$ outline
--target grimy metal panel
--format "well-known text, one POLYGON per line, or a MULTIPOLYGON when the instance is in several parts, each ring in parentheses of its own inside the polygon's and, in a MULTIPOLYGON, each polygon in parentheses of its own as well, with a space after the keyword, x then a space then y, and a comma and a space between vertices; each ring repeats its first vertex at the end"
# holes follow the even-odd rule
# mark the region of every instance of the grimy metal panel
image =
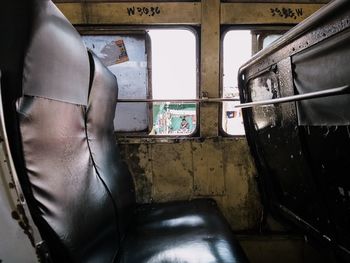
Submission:
MULTIPOLYGON (((0 95, 0 177, 0 248, 0 262, 24 262, 33 263, 38 261, 38 259, 35 252, 34 243, 39 241, 40 239, 37 235, 37 230, 31 227, 35 227, 30 219, 26 217, 27 210, 24 206, 23 200, 20 200, 22 193, 19 183, 16 176, 11 155, 10 152, 5 127, 1 93, 0 95)), ((1 79, 1 70, 0 72, 0 81, 1 79)))
POLYGON ((334 2, 290 31, 269 48, 261 52, 241 67, 239 77, 242 102, 257 102, 268 99, 273 102, 268 105, 251 105, 243 111, 248 141, 259 171, 260 184, 264 194, 264 201, 274 215, 282 216, 297 225, 307 234, 315 237, 334 248, 339 260, 349 261, 350 257, 350 191, 349 171, 350 155, 349 117, 347 113, 349 108, 347 91, 342 94, 335 93, 321 99, 309 98, 297 104, 294 100, 284 103, 274 103, 272 99, 285 98, 298 94, 307 94, 311 91, 320 92, 343 85, 348 85, 350 80, 348 66, 350 59, 348 55, 349 47, 348 43, 350 27, 350 1, 339 0, 334 2), (303 116, 296 112, 302 110, 307 113, 311 107, 314 114, 309 114, 307 121, 299 119, 303 116), (329 111, 326 116, 321 113, 329 111))
MULTIPOLYGON (((35 248, 31 244, 29 239, 26 235, 16 219, 19 219, 19 215, 17 211, 16 204, 8 189, 10 183, 14 187, 12 180, 7 180, 10 178, 10 174, 5 165, 2 165, 0 172, 0 236, 0 262, 24 262, 33 263, 38 261, 35 252, 35 248)), ((4 140, 0 144, 0 162, 3 164, 7 162, 4 149, 4 140)))
POLYGON ((203 196, 213 195, 218 196, 225 194, 225 180, 223 168, 224 167, 223 160, 223 154, 221 149, 221 143, 212 143, 208 142, 202 143, 198 143, 192 142, 193 158, 193 163, 194 191, 196 195, 203 196))
POLYGON ((221 7, 221 24, 256 24, 260 23, 267 24, 281 24, 285 23, 290 24, 294 24, 299 23, 323 6, 322 4, 288 3, 223 3, 221 7))
POLYGON ((201 13, 201 4, 196 2, 186 3, 171 3, 149 2, 145 2, 141 3, 57 3, 58 7, 70 21, 73 24, 115 24, 124 25, 147 24, 187 24, 191 25, 196 24, 200 24, 201 13))

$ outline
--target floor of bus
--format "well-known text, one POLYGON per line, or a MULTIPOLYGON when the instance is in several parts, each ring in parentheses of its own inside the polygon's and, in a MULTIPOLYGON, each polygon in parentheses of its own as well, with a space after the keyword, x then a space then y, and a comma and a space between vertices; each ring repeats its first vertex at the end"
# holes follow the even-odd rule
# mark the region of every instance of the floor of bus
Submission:
POLYGON ((274 219, 272 216, 268 215, 265 222, 264 229, 259 234, 252 232, 236 232, 236 237, 239 241, 243 249, 247 255, 251 263, 330 263, 336 263, 337 261, 331 249, 318 241, 317 241, 305 236, 291 225, 282 223, 274 219))
POLYGON ((304 237, 301 235, 279 234, 257 235, 249 235, 239 234, 236 236, 247 255, 251 263, 291 263, 331 263, 336 262, 331 252, 324 249, 318 248, 304 237))

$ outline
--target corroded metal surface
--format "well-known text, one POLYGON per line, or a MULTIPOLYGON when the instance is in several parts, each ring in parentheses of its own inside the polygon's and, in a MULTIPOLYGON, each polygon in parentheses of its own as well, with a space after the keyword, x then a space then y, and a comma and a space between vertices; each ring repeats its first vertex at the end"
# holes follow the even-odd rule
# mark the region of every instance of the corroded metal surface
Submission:
MULTIPOLYGON (((201 5, 202 9, 201 18, 201 60, 200 75, 201 93, 202 97, 217 98, 219 94, 219 81, 220 77, 219 72, 220 72, 219 68, 220 62, 219 58, 220 40, 220 20, 219 15, 220 9, 220 0, 203 0, 201 5)), ((218 121, 217 117, 218 113, 218 105, 202 104, 200 112, 200 127, 201 136, 217 136, 218 132, 218 121)))
MULTIPOLYGON (((270 105, 274 109, 273 113, 269 112, 261 106, 243 111, 246 127, 249 131, 247 137, 259 171, 265 204, 273 214, 281 216, 294 223, 307 235, 313 235, 333 249, 339 258, 348 263, 350 257, 349 218, 349 182, 348 178, 349 164, 349 117, 343 112, 348 113, 348 103, 344 103, 349 96, 344 94, 331 97, 310 99, 303 104, 303 108, 310 117, 306 122, 301 120, 300 107, 297 108, 294 102, 270 105), (256 122, 260 121, 253 113, 259 109, 266 115, 260 119, 266 122, 271 118, 275 118, 275 125, 264 127, 257 127, 256 122), (328 104, 312 105, 317 99, 328 104), (313 111, 319 113, 313 115, 313 111)), ((349 84, 348 55, 350 22, 349 1, 340 0, 334 2, 290 31, 264 51, 254 57, 240 68, 240 81, 241 99, 244 103, 260 99, 253 96, 255 91, 265 87, 259 85, 259 80, 265 81, 267 75, 276 74, 281 98, 297 94, 308 94, 305 90, 310 87, 319 92, 349 84), (302 72, 306 74, 308 82, 301 78, 302 72), (304 68, 300 71, 301 63, 306 61, 304 68), (296 60, 305 54, 304 60, 296 60)))
MULTIPOLYGON (((16 172, 9 149, 8 141, 6 132, 3 113, 2 98, 0 93, 0 216, 0 262, 4 261, 5 262, 36 262, 37 258, 35 254, 35 244, 40 241, 37 230, 31 219, 22 191, 17 178, 16 172), (12 252, 16 250, 16 254, 12 252)), ((0 73, 0 80, 1 78, 1 71, 0 73)))
MULTIPOLYGON (((202 103, 200 107, 200 135, 203 140, 199 141, 195 139, 175 140, 142 138, 141 140, 130 138, 125 139, 121 146, 124 158, 127 162, 135 180, 137 200, 143 203, 194 198, 202 196, 214 197, 235 230, 243 230, 256 228, 260 221, 261 209, 255 178, 255 168, 250 156, 249 150, 245 139, 219 138, 219 105, 206 103, 202 103)), ((223 3, 217 0, 209 0, 200 2, 178 3, 141 2, 137 3, 125 2, 103 3, 98 1, 79 3, 75 1, 56 1, 72 3, 61 3, 57 5, 73 24, 89 25, 171 25, 176 24, 201 25, 200 52, 200 74, 201 83, 199 93, 199 98, 203 93, 206 97, 213 98, 219 97, 220 85, 220 25, 245 23, 261 9, 259 5, 247 5, 245 10, 241 4, 223 3), (138 12, 138 8, 150 8, 160 7, 160 13, 153 16, 138 12), (233 7, 236 14, 233 18, 231 12, 233 7), (246 10, 251 10, 251 14, 247 15, 246 10), (245 12, 236 12, 241 9, 245 12)), ((283 5, 268 1, 260 20, 253 20, 251 24, 261 24, 263 20, 283 24, 295 24, 321 6, 313 4, 283 5), (292 8, 303 9, 298 18, 280 16, 276 8, 292 8)))
MULTIPOLYGON (((330 17, 320 9, 317 16, 310 17, 306 22, 308 23, 301 24, 292 29, 272 45, 255 56, 244 65, 242 67, 241 71, 245 76, 246 81, 272 66, 277 62, 311 47, 324 40, 349 28, 350 28, 350 13, 347 9, 338 17, 330 17), (315 25, 311 28, 307 28, 308 24, 313 24, 315 25), (255 67, 250 67, 253 63, 255 67)), ((335 1, 332 8, 336 11, 340 9, 339 5, 335 5, 345 1, 335 1)))
POLYGON ((7 164, 8 160, 5 154, 4 147, 4 143, 3 140, 0 144, 0 160, 1 164, 0 177, 0 215, 1 213, 0 222, 0 261, 9 262, 36 262, 37 260, 34 247, 34 240, 32 231, 22 205, 18 199, 14 183, 9 170, 8 171, 7 164), (16 254, 12 252, 16 250, 16 254))
POLYGON ((245 139, 235 139, 223 138, 221 139, 210 139, 200 142, 185 140, 177 142, 150 143, 120 144, 123 155, 134 177, 138 202, 144 203, 155 202, 163 202, 171 200, 187 200, 204 196, 214 198, 233 228, 239 230, 257 229, 260 220, 262 208, 259 200, 259 196, 255 179, 256 174, 255 167, 250 156, 249 150, 245 139), (203 161, 211 159, 207 165, 203 165, 203 161), (210 176, 219 176, 214 179, 210 176))

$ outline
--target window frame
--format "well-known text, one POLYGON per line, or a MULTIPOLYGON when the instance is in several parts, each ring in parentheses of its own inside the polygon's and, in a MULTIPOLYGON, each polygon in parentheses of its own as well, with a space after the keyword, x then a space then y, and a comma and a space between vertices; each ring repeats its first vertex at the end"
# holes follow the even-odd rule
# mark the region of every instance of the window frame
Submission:
MULTIPOLYGON (((76 28, 80 35, 116 35, 145 34, 146 36, 145 48, 147 53, 147 64, 148 86, 147 98, 152 100, 152 55, 151 40, 147 31, 152 29, 187 30, 194 34, 195 40, 195 49, 196 63, 195 61, 196 68, 195 72, 196 76, 195 99, 199 99, 200 89, 200 26, 178 25, 165 25, 149 26, 145 25, 139 26, 87 26, 77 25, 76 28)), ((199 137, 200 126, 200 103, 194 102, 196 105, 196 127, 192 133, 184 135, 185 134, 177 135, 162 135, 150 134, 153 127, 153 102, 147 102, 148 130, 129 132, 123 132, 115 131, 116 135, 123 140, 134 139, 155 139, 159 138, 160 140, 169 139, 187 139, 199 137)))
MULTIPOLYGON (((219 90, 219 94, 220 98, 223 98, 223 93, 224 63, 223 59, 224 53, 223 46, 224 48, 224 41, 226 34, 230 31, 248 30, 251 31, 252 37, 251 36, 252 42, 252 53, 251 58, 255 56, 258 52, 262 50, 262 46, 264 38, 269 35, 283 32, 285 33, 294 26, 292 25, 280 25, 270 26, 272 25, 266 26, 262 25, 257 26, 247 25, 227 25, 221 27, 220 36, 220 73, 219 90)), ((230 134, 225 131, 223 127, 223 103, 220 104, 219 111, 219 136, 230 138, 245 138, 247 134, 240 135, 236 135, 230 134)))

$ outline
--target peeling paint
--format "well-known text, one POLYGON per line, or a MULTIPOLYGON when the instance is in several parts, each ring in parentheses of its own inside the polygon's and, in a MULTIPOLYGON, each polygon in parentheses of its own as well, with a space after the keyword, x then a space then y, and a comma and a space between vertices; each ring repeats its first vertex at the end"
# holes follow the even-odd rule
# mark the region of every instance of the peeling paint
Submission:
POLYGON ((180 140, 176 143, 162 142, 134 143, 128 144, 124 142, 120 145, 123 157, 127 163, 134 179, 136 190, 137 202, 141 203, 162 202, 174 200, 187 200, 195 198, 207 197, 215 199, 223 213, 234 230, 241 231, 256 229, 259 227, 262 210, 256 180, 256 171, 245 139, 219 138, 201 140, 180 140), (203 170, 203 164, 207 167, 203 170), (216 178, 218 174, 221 179, 216 178))
POLYGON ((125 145, 121 145, 121 153, 128 166, 131 173, 133 177, 136 191, 136 201, 139 203, 148 203, 152 201, 152 177, 150 174, 150 167, 152 163, 148 153, 148 146, 143 144, 131 144, 127 145, 123 144, 125 145))
POLYGON ((223 158, 222 154, 221 145, 219 141, 215 142, 212 140, 208 140, 201 143, 192 142, 192 146, 193 145, 197 146, 195 151, 192 151, 193 159, 194 182, 195 188, 195 195, 199 196, 218 195, 223 195, 225 192, 225 181, 223 169, 223 158))
POLYGON ((17 211, 12 211, 11 214, 12 218, 16 220, 19 220, 20 218, 19 213, 18 215, 17 211))
POLYGON ((187 142, 175 144, 155 144, 151 146, 152 161, 153 191, 153 196, 155 201, 162 202, 172 200, 188 199, 193 197, 193 172, 192 155, 190 142, 187 142))

